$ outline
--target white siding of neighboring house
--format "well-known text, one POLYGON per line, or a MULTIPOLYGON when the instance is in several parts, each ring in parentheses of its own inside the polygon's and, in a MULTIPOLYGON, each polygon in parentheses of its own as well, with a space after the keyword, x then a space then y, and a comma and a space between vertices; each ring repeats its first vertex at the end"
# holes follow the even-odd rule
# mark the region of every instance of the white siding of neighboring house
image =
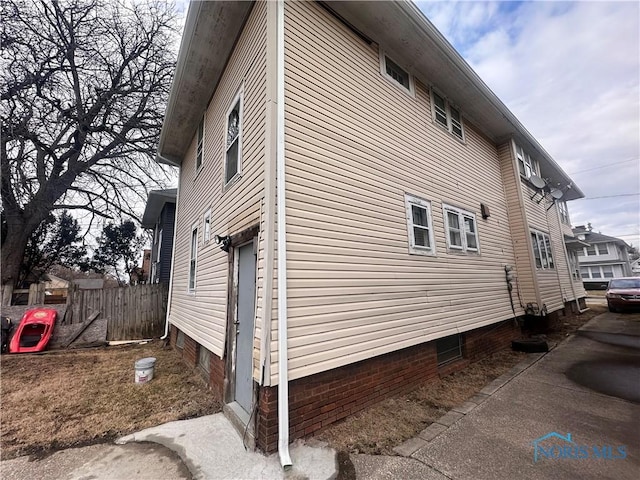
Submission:
MULTIPOLYGON (((380 75, 378 48, 367 45, 314 2, 286 3, 286 69, 285 80, 287 197, 289 366, 291 380, 455 333, 462 332, 513 317, 504 272, 504 264, 515 264, 501 164, 496 147, 465 122, 465 144, 433 123, 429 93, 422 78, 415 82, 415 98, 408 95, 380 75), (431 201, 436 256, 409 255, 405 212, 405 192, 431 201), (480 255, 447 252, 442 206, 444 202, 474 212, 479 236, 480 255), (483 220, 480 214, 480 203, 490 206, 491 218, 483 220)), ((271 347, 272 383, 277 383, 277 326, 274 321, 271 347)), ((523 314, 516 300, 517 314, 523 314)))
MULTIPOLYGON (((265 85, 266 59, 266 3, 256 2, 206 112, 203 166, 196 178, 195 165, 195 136, 182 164, 180 176, 172 298, 170 322, 216 355, 222 357, 224 349, 227 311, 228 257, 213 240, 214 235, 235 234, 260 223, 264 173, 266 101, 265 85), (223 164, 225 152, 225 128, 227 112, 242 83, 244 87, 242 130, 242 178, 223 190, 223 164), (196 292, 187 292, 191 230, 194 223, 199 225, 196 292), (205 245, 202 234, 203 214, 211 208, 211 240, 205 245)), ((256 343, 259 347, 261 279, 258 278, 258 314, 256 320, 256 343)), ((259 263, 264 258, 260 250, 259 263)), ((255 359, 260 352, 254 352, 255 359)))

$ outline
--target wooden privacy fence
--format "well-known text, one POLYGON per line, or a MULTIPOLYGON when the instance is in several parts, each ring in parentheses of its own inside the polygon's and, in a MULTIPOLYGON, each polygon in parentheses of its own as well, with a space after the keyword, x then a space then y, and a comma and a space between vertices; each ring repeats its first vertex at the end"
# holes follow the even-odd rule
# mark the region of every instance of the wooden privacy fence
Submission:
POLYGON ((168 288, 166 284, 151 284, 114 288, 109 288, 89 290, 82 290, 75 286, 70 287, 67 297, 67 310, 64 323, 71 324, 85 322, 94 312, 100 312, 100 318, 108 319, 107 328, 107 340, 125 340, 158 337, 163 335, 168 295, 168 288))

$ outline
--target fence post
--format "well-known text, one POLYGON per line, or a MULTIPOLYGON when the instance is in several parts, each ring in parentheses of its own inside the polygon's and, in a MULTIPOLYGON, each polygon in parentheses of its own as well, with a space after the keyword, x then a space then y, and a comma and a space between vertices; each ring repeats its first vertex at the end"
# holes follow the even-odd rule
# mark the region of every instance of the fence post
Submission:
POLYGON ((14 288, 13 284, 3 284, 1 288, 2 293, 1 304, 3 306, 10 306, 12 303, 12 297, 14 288))

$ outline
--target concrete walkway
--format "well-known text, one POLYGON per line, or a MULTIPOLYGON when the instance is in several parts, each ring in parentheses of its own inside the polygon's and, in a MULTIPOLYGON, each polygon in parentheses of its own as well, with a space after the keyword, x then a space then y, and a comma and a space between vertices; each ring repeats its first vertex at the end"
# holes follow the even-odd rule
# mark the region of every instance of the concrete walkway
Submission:
POLYGON ((245 450, 240 437, 223 413, 188 420, 171 422, 141 431, 117 440, 118 445, 95 445, 88 447, 62 450, 40 460, 31 460, 28 456, 0 462, 0 478, 16 480, 89 480, 147 480, 230 479, 249 480, 256 479, 327 480, 337 477, 336 451, 312 442, 297 442, 289 446, 293 467, 285 473, 280 464, 277 454, 268 456, 245 450))
POLYGON ((637 479, 640 471, 640 350, 631 347, 640 335, 640 314, 615 315, 607 313, 594 318, 582 329, 589 334, 571 337, 546 355, 534 355, 504 376, 493 382, 469 402, 451 411, 416 437, 399 446, 396 451, 404 457, 352 455, 357 477, 374 480, 389 479, 516 479, 637 479), (611 335, 628 340, 609 342, 611 335))

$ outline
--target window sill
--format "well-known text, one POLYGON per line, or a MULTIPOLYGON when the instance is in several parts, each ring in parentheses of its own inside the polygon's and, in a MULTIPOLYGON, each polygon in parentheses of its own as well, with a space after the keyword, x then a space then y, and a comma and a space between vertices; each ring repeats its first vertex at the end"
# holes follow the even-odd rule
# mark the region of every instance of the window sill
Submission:
POLYGON ((433 250, 423 250, 417 249, 414 247, 410 247, 409 250, 409 254, 412 255, 424 256, 435 257, 436 255, 435 251, 433 250))
POLYGON ((447 253, 458 255, 466 256, 469 255, 476 256, 480 256, 480 252, 478 251, 471 251, 459 249, 452 248, 448 247, 447 249, 447 253))
POLYGON ((239 172, 238 172, 227 182, 223 184, 222 191, 223 195, 241 180, 242 176, 243 175, 239 172))
POLYGON ((204 168, 203 167, 204 164, 201 164, 199 168, 196 169, 195 175, 193 181, 195 182, 204 168))
POLYGON ((463 137, 461 138, 449 130, 448 127, 443 125, 434 119, 432 117, 432 123, 439 129, 463 145, 467 145, 464 134, 464 130, 463 133, 463 137))

